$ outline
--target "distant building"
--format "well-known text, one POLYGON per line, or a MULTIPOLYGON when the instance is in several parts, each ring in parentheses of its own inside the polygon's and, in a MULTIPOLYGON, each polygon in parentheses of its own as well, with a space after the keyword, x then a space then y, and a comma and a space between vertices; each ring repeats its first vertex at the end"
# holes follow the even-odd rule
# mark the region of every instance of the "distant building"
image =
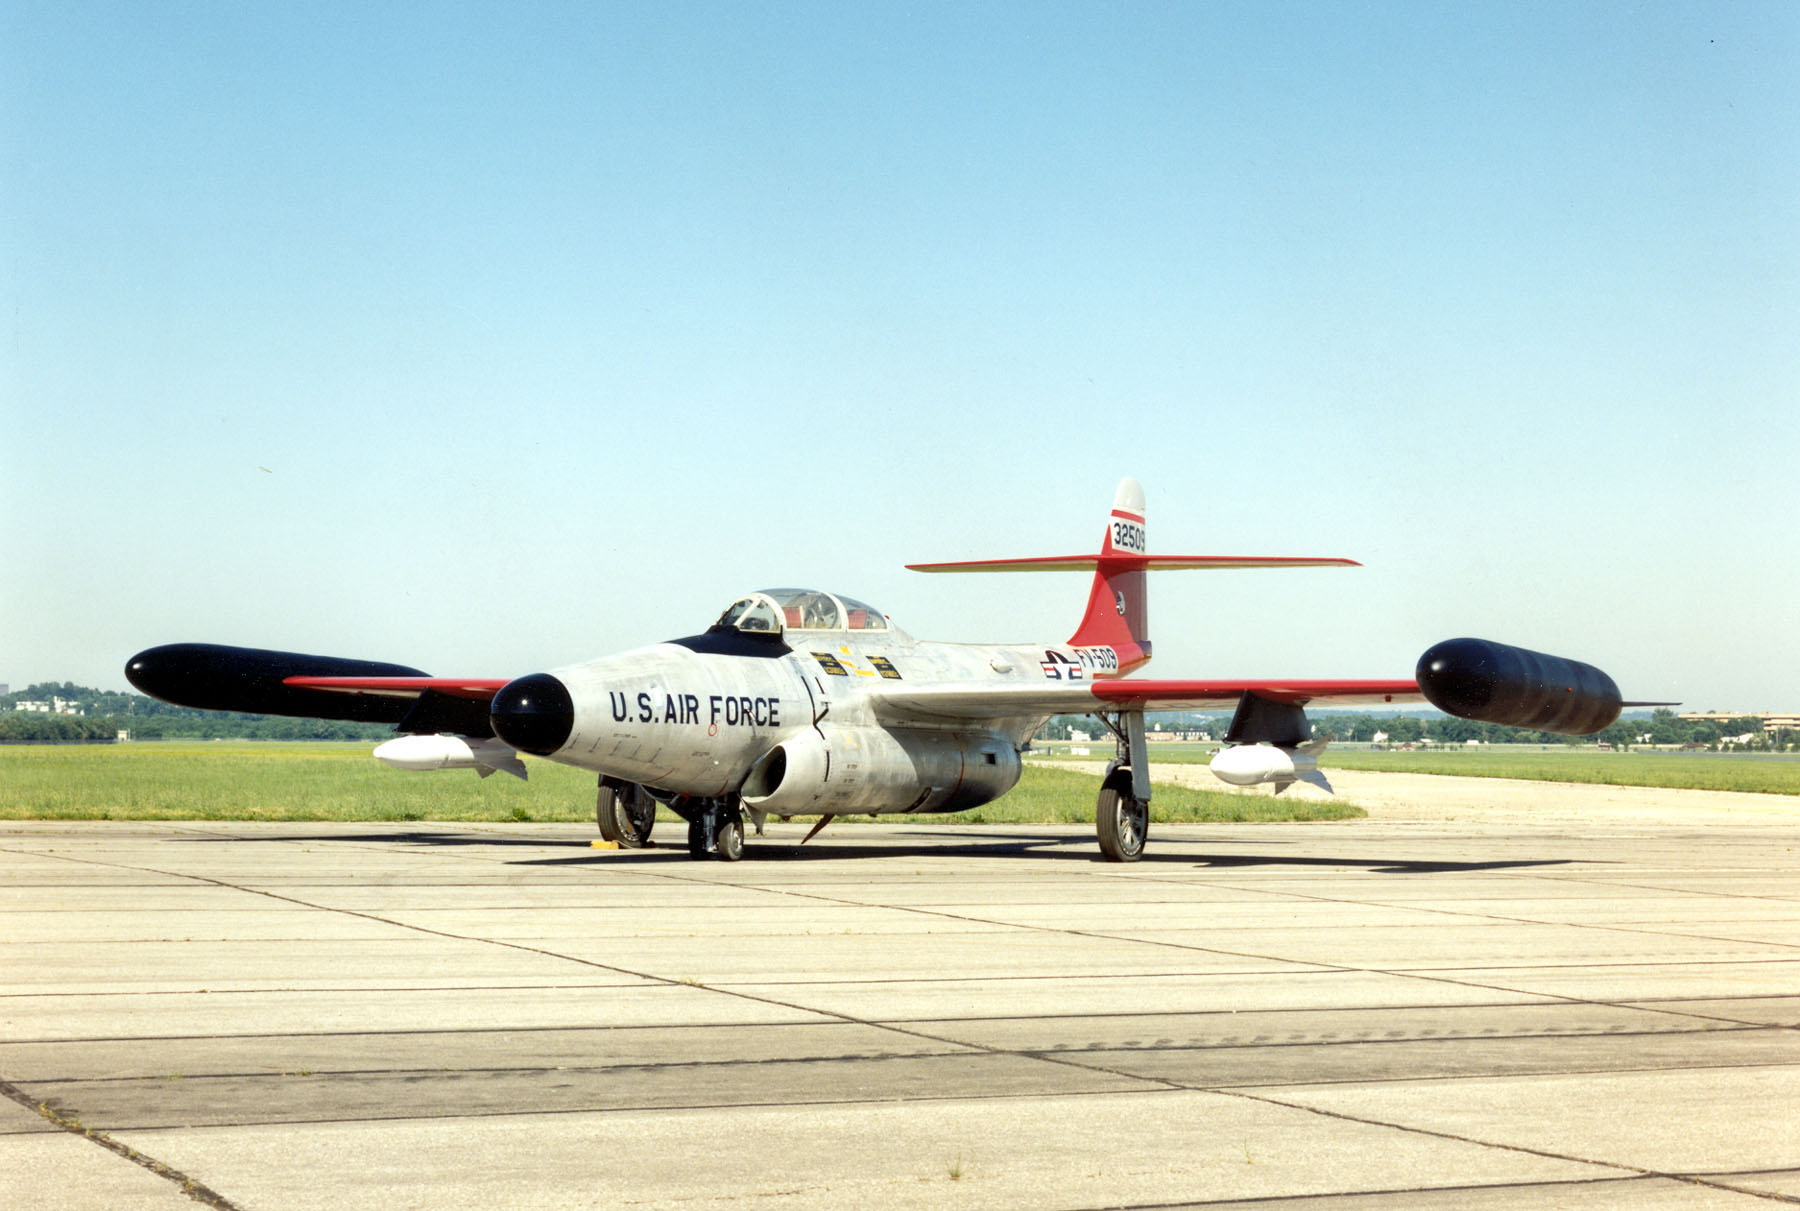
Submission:
POLYGON ((1764 733, 1772 734, 1782 730, 1800 730, 1800 714, 1773 714, 1757 712, 1690 712, 1677 715, 1678 720, 1689 722, 1710 722, 1723 723, 1741 719, 1761 719, 1764 733))
POLYGON ((14 710, 31 713, 52 713, 62 715, 84 715, 86 711, 75 702, 54 696, 50 701, 22 700, 15 703, 14 710))

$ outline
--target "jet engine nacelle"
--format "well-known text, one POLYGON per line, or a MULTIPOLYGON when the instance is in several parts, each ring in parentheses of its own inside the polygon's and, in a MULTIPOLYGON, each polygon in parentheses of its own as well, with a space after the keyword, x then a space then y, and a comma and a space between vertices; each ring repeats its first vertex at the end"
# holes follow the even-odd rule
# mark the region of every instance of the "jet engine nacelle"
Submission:
POLYGON ((1421 691, 1432 704, 1448 714, 1486 722, 1571 735, 1586 735, 1601 731, 1618 718, 1622 705, 1620 691, 1611 677, 1592 665, 1477 638, 1457 638, 1438 643, 1421 655, 1415 674, 1421 691))
POLYGON ((755 763, 740 791, 745 806, 771 814, 818 813, 828 814, 963 810, 994 800, 1012 788, 1021 776, 1021 760, 1012 742, 1002 736, 917 730, 911 731, 825 724, 787 739, 755 763))

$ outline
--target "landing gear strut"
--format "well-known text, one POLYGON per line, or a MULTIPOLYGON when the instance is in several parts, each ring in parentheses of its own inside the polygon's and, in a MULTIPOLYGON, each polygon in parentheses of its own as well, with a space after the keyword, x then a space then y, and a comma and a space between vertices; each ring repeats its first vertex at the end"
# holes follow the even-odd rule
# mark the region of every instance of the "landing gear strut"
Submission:
POLYGON ((602 777, 597 797, 596 814, 599 831, 605 840, 615 842, 623 849, 649 847, 652 843, 649 839, 655 820, 656 800, 641 786, 602 777))
POLYGON ((742 815, 736 796, 717 799, 695 800, 681 808, 688 821, 687 843, 690 856, 702 858, 712 854, 724 861, 739 861, 744 855, 744 827, 742 815))
POLYGON ((1117 739, 1117 757, 1109 766, 1096 802, 1096 832, 1101 851, 1108 860, 1123 862, 1135 861, 1141 856, 1148 833, 1150 790, 1142 711, 1121 711, 1116 717, 1098 716, 1117 739))

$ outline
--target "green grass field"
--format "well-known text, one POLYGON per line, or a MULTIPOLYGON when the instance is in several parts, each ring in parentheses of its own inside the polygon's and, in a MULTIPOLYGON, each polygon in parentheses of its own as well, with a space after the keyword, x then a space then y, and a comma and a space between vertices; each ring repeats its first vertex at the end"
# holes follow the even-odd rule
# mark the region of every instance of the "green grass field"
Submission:
POLYGON ((1327 750, 1321 764, 1334 768, 1637 786, 1684 788, 1800 795, 1800 760, 1752 754, 1690 754, 1638 751, 1614 752, 1499 747, 1478 750, 1414 751, 1327 750))
MULTIPOLYGON (((1789 794, 1800 794, 1800 757, 1769 754, 1680 753, 1642 750, 1614 752, 1583 748, 1508 746, 1400 751, 1333 747, 1322 754, 1321 765, 1327 768, 1601 784, 1789 794)), ((1185 743, 1162 743, 1150 747, 1151 764, 1207 763, 1216 746, 1185 743)), ((1094 761, 1096 756, 1072 757, 1057 753, 1054 759, 1094 761)), ((1108 746, 1092 746, 1095 754, 1110 753, 1108 746)))
MULTIPOLYGON (((472 771, 402 772, 373 761, 367 743, 292 743, 251 741, 174 742, 73 746, 0 746, 0 819, 376 821, 593 821, 594 775, 531 758, 529 784, 503 774, 480 780, 472 771)), ((1075 771, 1028 766, 1018 787, 996 803, 955 815, 903 817, 912 822, 1009 823, 1091 822, 1100 779, 1075 771)), ((1365 813, 1352 805, 1222 793, 1159 784, 1154 799, 1154 819, 1173 822, 1277 821, 1355 818, 1365 813)))

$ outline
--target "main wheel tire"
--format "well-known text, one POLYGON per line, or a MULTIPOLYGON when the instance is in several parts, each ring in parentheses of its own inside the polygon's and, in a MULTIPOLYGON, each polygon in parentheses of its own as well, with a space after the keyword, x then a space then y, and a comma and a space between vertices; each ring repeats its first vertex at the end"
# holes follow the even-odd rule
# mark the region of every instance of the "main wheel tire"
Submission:
POLYGON ((630 784, 622 788, 617 798, 618 826, 619 835, 617 839, 622 848, 642 848, 651 846, 650 835, 654 826, 657 807, 656 801, 643 786, 630 784))
POLYGON ((734 862, 742 859, 744 855, 744 833, 742 817, 737 813, 732 812, 721 819, 717 835, 715 851, 718 858, 723 861, 734 862))
POLYGON ((650 834, 655 822, 656 800, 642 787, 635 784, 603 784, 598 791, 596 813, 598 826, 603 838, 626 848, 648 847, 650 834))
POLYGON ((598 789, 596 803, 596 818, 599 831, 604 840, 615 843, 621 843, 620 819, 623 814, 618 787, 602 782, 598 789))
POLYGON ((710 849, 709 840, 707 836, 704 815, 689 820, 687 830, 687 847, 691 857, 704 858, 710 849))
POLYGON ((1096 830, 1101 851, 1108 860, 1123 862, 1135 861, 1141 856, 1148 834, 1148 808, 1130 795, 1130 777, 1128 772, 1122 777, 1109 778, 1099 793, 1096 806, 1096 830))

